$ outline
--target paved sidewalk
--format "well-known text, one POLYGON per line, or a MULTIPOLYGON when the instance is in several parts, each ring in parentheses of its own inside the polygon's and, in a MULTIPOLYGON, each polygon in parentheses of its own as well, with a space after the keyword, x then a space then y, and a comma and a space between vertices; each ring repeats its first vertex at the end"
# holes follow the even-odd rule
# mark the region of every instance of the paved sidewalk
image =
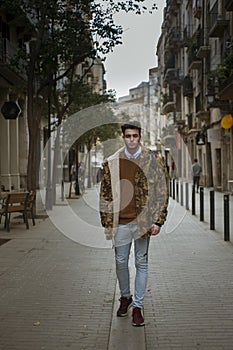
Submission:
MULTIPOLYGON (((115 274, 114 253, 109 244, 104 245, 101 237, 98 245, 96 233, 102 234, 96 208, 98 187, 87 191, 83 198, 70 200, 57 206, 58 210, 51 223, 50 219, 37 219, 35 228, 30 223, 30 230, 26 230, 23 224, 14 223, 10 232, 6 234, 1 223, 0 230, 0 238, 12 239, 0 247, 0 350, 37 350, 94 349, 119 350, 124 349, 152 350, 156 349, 169 350, 177 349, 190 350, 198 349, 207 350, 231 350, 233 342, 233 281, 232 276, 233 246, 231 242, 224 242, 222 234, 216 231, 210 231, 208 223, 199 221, 198 217, 187 211, 171 198, 168 219, 159 236, 151 238, 149 274, 148 286, 144 304, 146 326, 141 328, 131 327, 131 315, 122 319, 115 316, 119 295, 115 274), (57 216, 67 213, 69 204, 74 214, 78 213, 76 230, 82 233, 70 239, 60 232, 54 223, 60 224, 68 219, 57 221, 57 216), (83 238, 91 226, 93 230, 93 242, 89 236, 85 246, 78 241, 83 238)), ((130 262, 133 282, 134 269, 132 252, 130 262)), ((76 221, 71 219, 70 226, 76 221)))

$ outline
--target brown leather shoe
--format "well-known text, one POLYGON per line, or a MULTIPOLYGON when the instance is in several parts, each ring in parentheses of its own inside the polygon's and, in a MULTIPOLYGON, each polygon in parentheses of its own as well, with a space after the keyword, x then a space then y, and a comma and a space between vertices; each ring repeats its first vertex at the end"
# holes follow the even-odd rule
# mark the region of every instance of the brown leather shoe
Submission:
POLYGON ((132 296, 128 297, 130 298, 125 297, 121 297, 119 300, 120 302, 120 306, 117 312, 117 316, 120 317, 124 317, 128 315, 128 311, 131 306, 133 302, 132 296))
POLYGON ((143 316, 142 315, 141 309, 137 307, 136 306, 133 310, 132 319, 132 324, 133 326, 137 326, 138 327, 143 326, 145 325, 143 316))

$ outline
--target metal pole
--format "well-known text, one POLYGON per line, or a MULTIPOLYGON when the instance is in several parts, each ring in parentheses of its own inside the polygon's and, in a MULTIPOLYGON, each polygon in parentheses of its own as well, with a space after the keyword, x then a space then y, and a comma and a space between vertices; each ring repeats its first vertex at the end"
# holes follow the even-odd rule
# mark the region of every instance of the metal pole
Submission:
POLYGON ((180 182, 176 181, 176 199, 178 203, 179 201, 179 183, 180 182))
POLYGON ((187 182, 185 185, 185 189, 186 195, 185 193, 186 205, 186 210, 189 210, 189 185, 187 182))
POLYGON ((175 199, 175 178, 173 178, 173 199, 175 199))
POLYGON ((90 188, 91 188, 91 183, 92 185, 91 178, 91 170, 92 172, 91 165, 91 149, 89 149, 88 156, 88 178, 87 187, 90 188))
POLYGON ((61 183, 61 201, 64 201, 64 181, 62 178, 61 183))
POLYGON ((200 187, 200 221, 204 221, 204 188, 202 187, 200 187))
POLYGON ((229 241, 230 239, 230 219, 229 202, 229 194, 225 194, 224 197, 224 241, 229 241))
POLYGON ((192 186, 192 215, 195 215, 195 186, 192 186))
POLYGON ((75 174, 75 195, 80 195, 79 177, 79 146, 77 141, 76 143, 75 156, 76 162, 75 160, 76 165, 75 174))
POLYGON ((215 201, 214 190, 211 190, 210 193, 210 230, 215 230, 215 201))
POLYGON ((180 197, 180 203, 182 207, 183 205, 183 182, 181 182, 180 185, 180 192, 181 190, 180 197))

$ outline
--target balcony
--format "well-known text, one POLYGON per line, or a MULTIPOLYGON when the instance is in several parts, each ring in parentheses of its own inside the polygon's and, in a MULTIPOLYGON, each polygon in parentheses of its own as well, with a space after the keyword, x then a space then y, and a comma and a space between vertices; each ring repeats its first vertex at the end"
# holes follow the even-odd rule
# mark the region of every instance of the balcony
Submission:
POLYGON ((207 96, 214 96, 218 94, 218 90, 219 84, 216 73, 214 72, 216 71, 211 71, 213 72, 210 72, 211 75, 212 76, 208 77, 207 84, 207 96))
POLYGON ((3 86, 21 85, 24 80, 26 79, 26 75, 24 71, 23 64, 23 60, 19 62, 19 66, 18 68, 14 67, 11 63, 12 61, 16 56, 18 52, 18 48, 14 45, 7 39, 5 38, 1 38, 0 41, 0 71, 1 75, 3 78, 3 86))
POLYGON ((174 69, 175 67, 175 60, 174 56, 169 56, 165 61, 165 65, 164 70, 166 75, 166 71, 171 68, 174 69))
POLYGON ((228 26, 229 22, 229 20, 217 19, 211 28, 209 34, 210 37, 217 37, 221 38, 223 36, 224 32, 228 26))
POLYGON ((197 52, 196 54, 197 58, 201 59, 208 56, 210 54, 210 50, 211 50, 210 46, 206 44, 204 38, 204 34, 203 30, 201 30, 198 32, 197 39, 197 52))
POLYGON ((202 1, 200 0, 194 0, 193 3, 193 13, 194 17, 199 19, 201 18, 202 8, 202 1))
POLYGON ((197 55, 196 55, 198 59, 201 59, 205 57, 209 57, 207 56, 211 53, 210 52, 211 49, 209 45, 205 45, 201 46, 198 48, 197 55))
POLYGON ((189 70, 194 70, 198 69, 202 66, 202 62, 200 58, 197 57, 198 50, 197 46, 192 46, 188 51, 188 56, 189 70))
POLYGON ((187 117, 188 123, 188 129, 191 130, 193 129, 193 114, 191 113, 189 113, 187 117))
POLYGON ((162 30, 164 31, 170 28, 171 24, 170 26, 170 22, 172 21, 172 14, 170 12, 168 7, 165 7, 163 13, 163 20, 164 18, 162 25, 162 30))
POLYGON ((190 43, 189 43, 191 38, 192 38, 191 30, 191 26, 189 25, 188 25, 184 28, 183 35, 183 46, 185 47, 189 47, 190 43))
POLYGON ((199 95, 195 97, 195 106, 196 112, 195 116, 201 120, 202 121, 209 121, 210 115, 209 111, 204 110, 203 106, 203 102, 201 94, 199 94, 199 95))
POLYGON ((200 110, 202 111, 198 111, 195 116, 202 121, 206 121, 208 122, 210 118, 210 112, 208 111, 200 110))
POLYGON ((179 27, 170 27, 167 33, 165 44, 165 49, 169 50, 171 49, 175 50, 180 48, 183 42, 183 41, 181 38, 181 32, 179 27))
POLYGON ((0 38, 0 62, 7 64, 10 64, 12 59, 16 56, 18 52, 18 48, 9 41, 8 39, 4 38, 0 38))
POLYGON ((233 0, 225 0, 225 9, 228 11, 233 11, 233 0))
POLYGON ((170 68, 166 70, 164 78, 164 81, 170 85, 176 86, 180 86, 182 82, 182 74, 181 74, 179 69, 177 68, 170 68))
POLYGON ((162 132, 162 133, 161 137, 166 148, 167 147, 175 147, 176 145, 176 132, 174 126, 175 125, 168 125, 162 132))
POLYGON ((218 94, 221 100, 233 100, 233 77, 232 75, 223 83, 219 85, 219 90, 218 94))
POLYGON ((174 124, 180 126, 180 127, 185 125, 185 119, 182 119, 182 112, 176 112, 174 116, 174 124))
POLYGON ((181 0, 167 0, 167 1, 166 5, 169 11, 174 12, 178 10, 179 8, 180 3, 181 5, 181 0))
POLYGON ((225 48, 224 54, 222 58, 222 64, 218 65, 216 69, 212 71, 209 72, 209 77, 207 86, 208 90, 208 95, 217 96, 221 100, 233 100, 233 46, 232 48, 231 45, 226 49, 225 48))
POLYGON ((192 97, 193 95, 193 84, 192 80, 190 76, 185 76, 183 82, 183 96, 188 97, 192 97))
POLYGON ((209 33, 209 37, 217 37, 221 38, 229 24, 229 20, 227 20, 218 15, 218 2, 216 1, 215 5, 214 5, 209 14, 209 29, 210 27, 209 33))
POLYGON ((162 112, 163 114, 167 114, 171 112, 174 112, 176 108, 176 104, 174 100, 173 96, 164 95, 164 98, 162 112))

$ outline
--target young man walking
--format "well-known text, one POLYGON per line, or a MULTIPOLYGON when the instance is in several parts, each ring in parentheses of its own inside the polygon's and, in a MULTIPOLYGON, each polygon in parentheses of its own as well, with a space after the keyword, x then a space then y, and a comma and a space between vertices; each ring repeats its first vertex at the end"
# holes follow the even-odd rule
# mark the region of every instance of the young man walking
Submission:
POLYGON ((127 316, 129 307, 133 304, 132 324, 135 326, 144 326, 144 318, 142 312, 142 305, 146 289, 148 273, 148 252, 150 237, 158 234, 166 219, 168 202, 168 194, 166 170, 162 163, 157 160, 154 153, 142 146, 140 142, 141 138, 141 126, 136 120, 122 125, 122 135, 125 145, 107 160, 103 165, 103 170, 100 194, 100 208, 101 222, 105 230, 106 238, 114 241, 115 253, 116 271, 120 289, 121 295, 119 308, 117 312, 117 316, 122 317, 127 316), (132 297, 130 289, 130 283, 128 263, 132 241, 134 241, 136 275, 135 280, 134 300, 132 297))

